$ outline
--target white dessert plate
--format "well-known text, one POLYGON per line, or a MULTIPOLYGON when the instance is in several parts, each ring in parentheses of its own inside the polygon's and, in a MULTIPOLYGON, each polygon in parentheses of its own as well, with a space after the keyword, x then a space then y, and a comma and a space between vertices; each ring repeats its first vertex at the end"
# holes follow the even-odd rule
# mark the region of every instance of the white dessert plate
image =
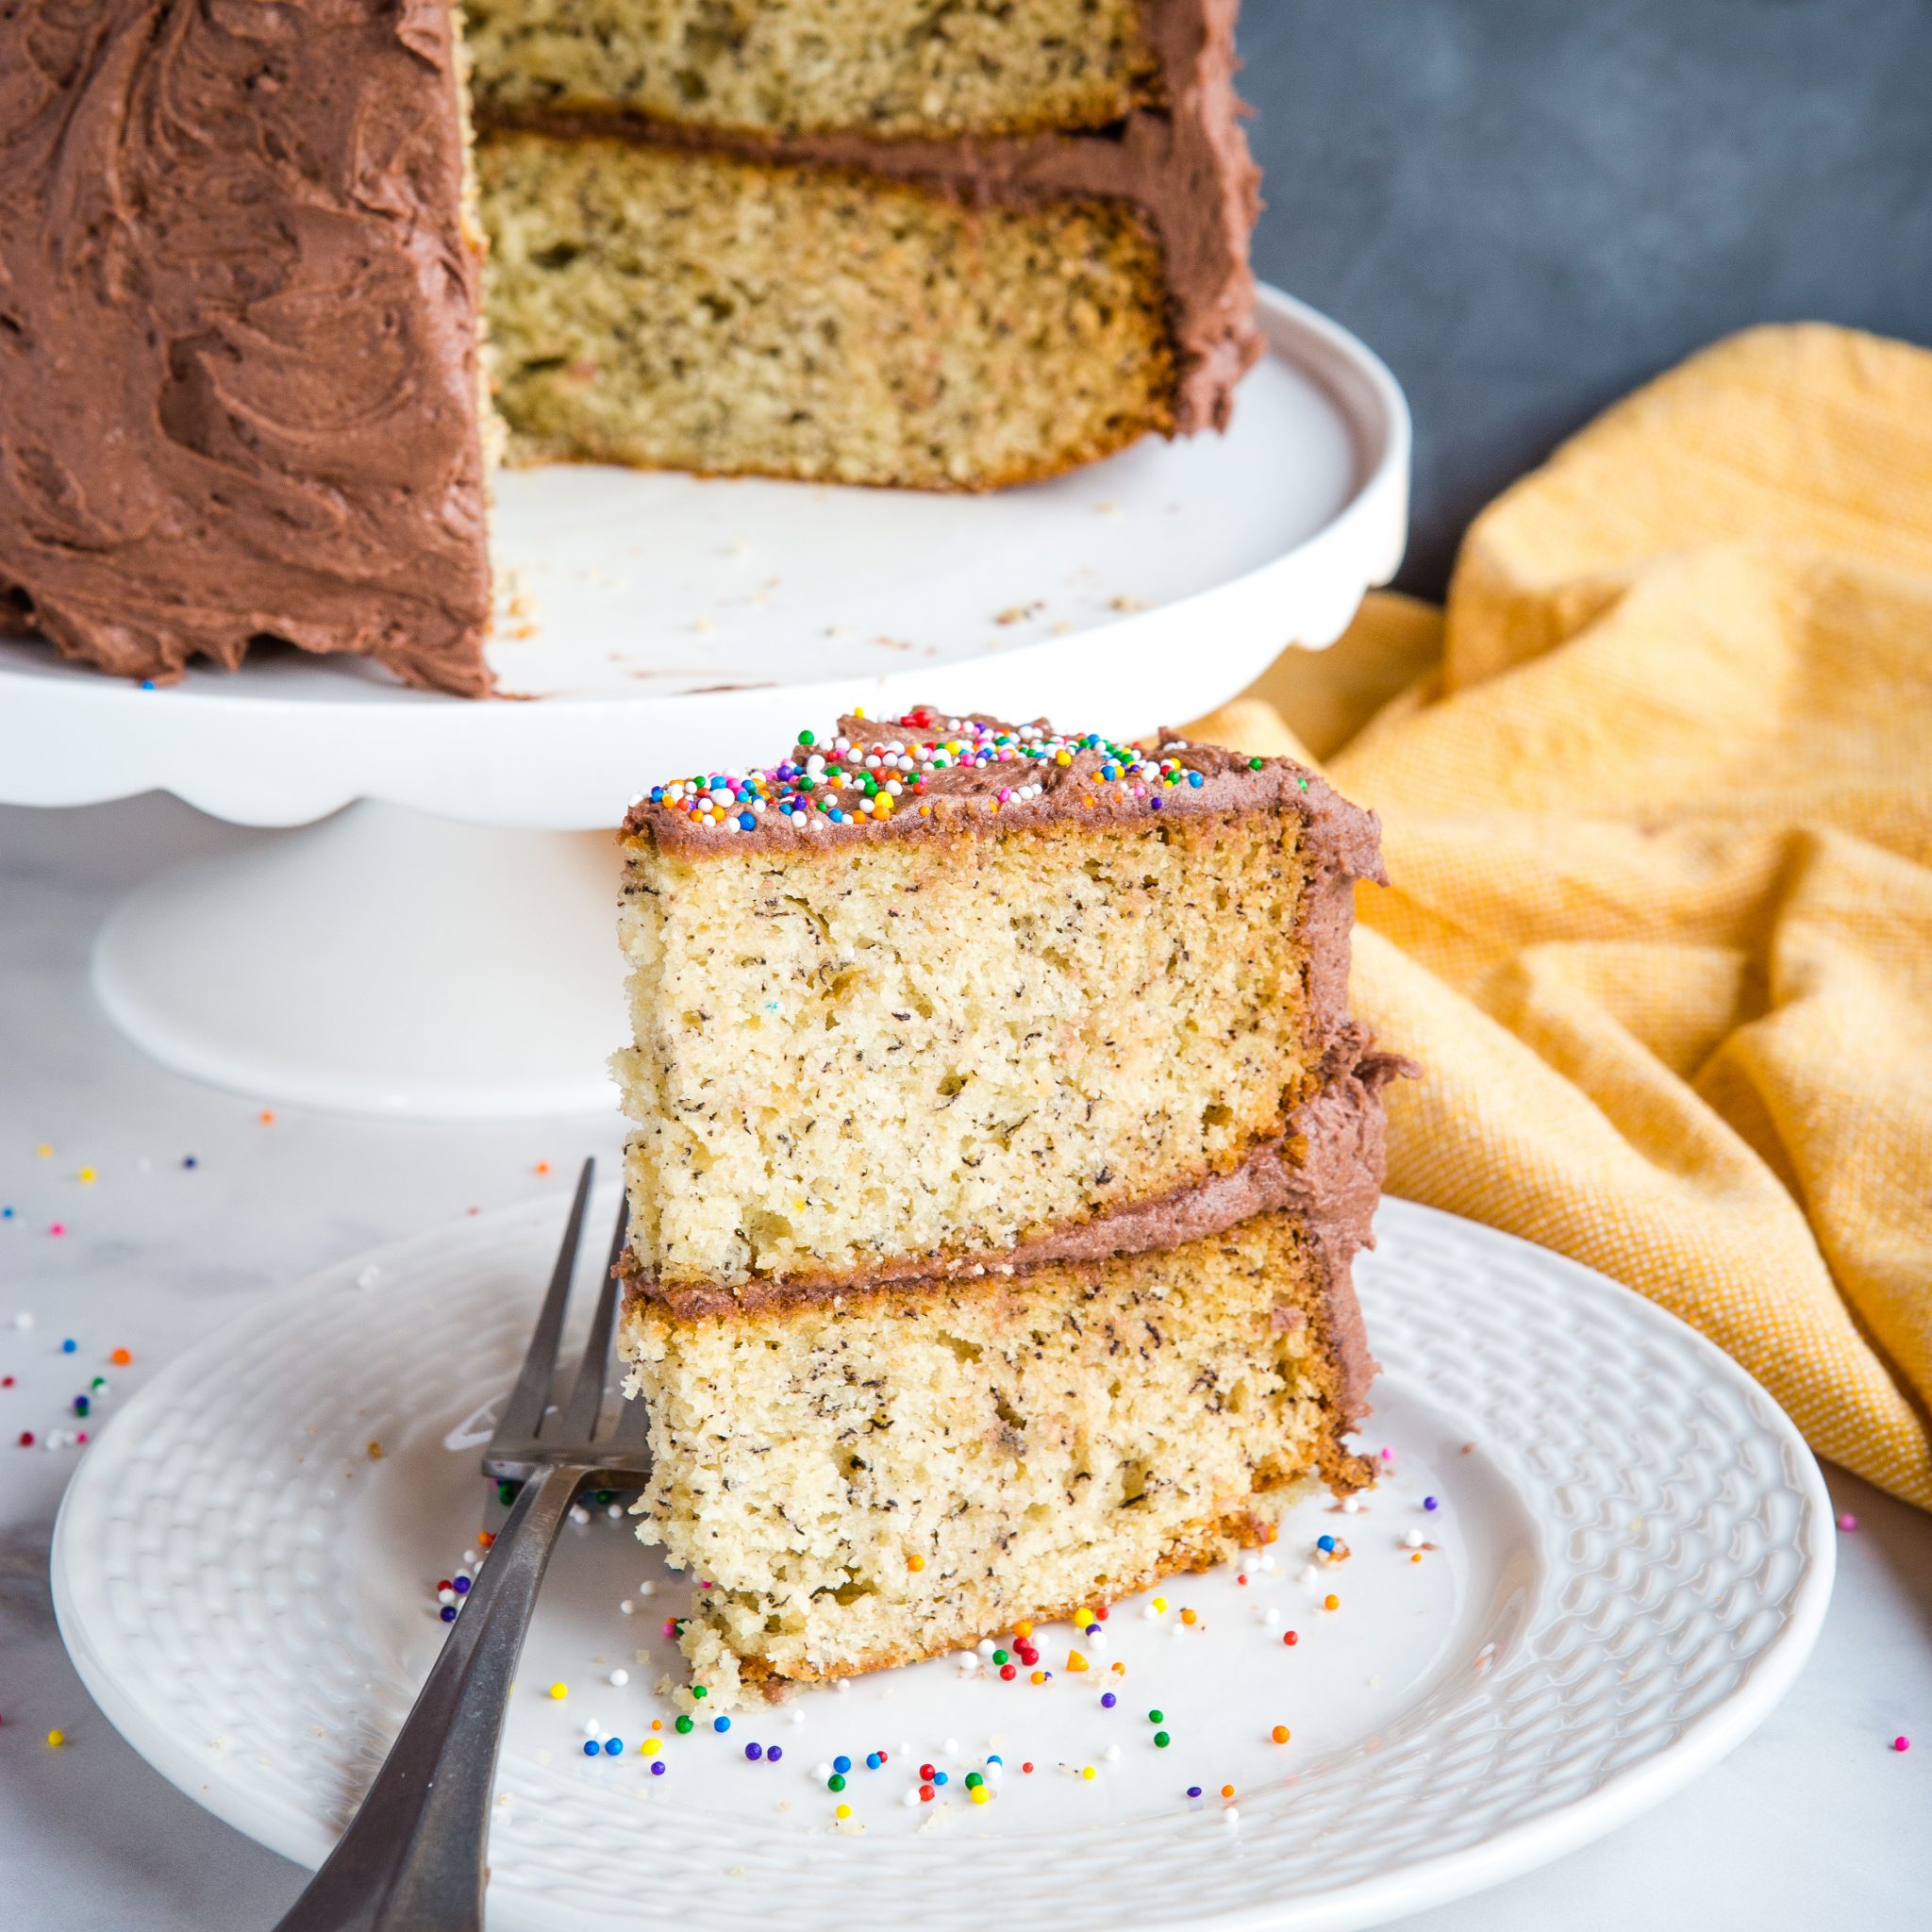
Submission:
MULTIPOLYGON (((837 1932, 879 1914, 929 1928, 1340 1927, 1374 1924, 1519 1874, 1651 1807, 1736 1745, 1789 1688, 1821 1627, 1834 1565, 1827 1496, 1810 1454, 1773 1401, 1721 1353, 1656 1307, 1591 1271, 1474 1224, 1391 1200, 1359 1274, 1372 1341, 1385 1368, 1364 1440, 1385 1474, 1356 1511, 1310 1498, 1248 1562, 1113 1606, 1098 1642, 1063 1625, 1034 1634, 1045 1683, 942 1660, 800 1696, 680 1737, 655 1685, 673 1655, 659 1626, 681 1594, 625 1524, 593 1513, 558 1552, 511 1699, 491 1846, 491 1924, 500 1928, 679 1925, 837 1932), (916 1794, 923 1764, 948 1774, 930 1803, 916 1794), (825 1789, 824 1766, 853 1759, 841 1796, 825 1789), (587 1723, 625 1748, 584 1756, 587 1723), (996 1794, 973 1804, 969 1772, 996 1794)), ((475 1457, 534 1312, 562 1204, 481 1217, 332 1269, 268 1301, 164 1368, 106 1427, 66 1493, 52 1569, 60 1628, 85 1682, 108 1716, 164 1775, 237 1827, 306 1864, 321 1860, 406 1711, 440 1640, 436 1586, 458 1574, 480 1516, 475 1457)))

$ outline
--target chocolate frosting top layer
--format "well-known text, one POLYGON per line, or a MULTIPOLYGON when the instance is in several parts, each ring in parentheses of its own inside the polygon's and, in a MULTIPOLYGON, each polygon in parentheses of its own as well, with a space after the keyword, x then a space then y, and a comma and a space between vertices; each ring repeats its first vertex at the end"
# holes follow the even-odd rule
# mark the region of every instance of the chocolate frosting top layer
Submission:
POLYGON ((264 636, 314 651, 372 654, 408 683, 475 695, 491 688, 480 641, 491 607, 475 335, 480 262, 461 225, 464 150, 451 9, 444 0, 261 6, 246 0, 17 0, 0 14, 0 627, 42 632, 65 655, 125 675, 172 679, 197 655, 232 668, 264 636))
POLYGON ((1062 733, 1043 718, 1023 724, 917 704, 895 718, 841 717, 824 742, 808 733, 773 767, 698 774, 668 781, 633 799, 624 824, 625 836, 683 858, 730 858, 757 849, 800 850, 877 840, 999 835, 1019 828, 1067 821, 1088 825, 1141 824, 1161 815, 1191 817, 1289 811, 1300 818, 1323 874, 1383 882, 1376 816, 1344 799, 1321 775, 1287 758, 1255 758, 1162 732, 1153 752, 1088 733, 1062 733))

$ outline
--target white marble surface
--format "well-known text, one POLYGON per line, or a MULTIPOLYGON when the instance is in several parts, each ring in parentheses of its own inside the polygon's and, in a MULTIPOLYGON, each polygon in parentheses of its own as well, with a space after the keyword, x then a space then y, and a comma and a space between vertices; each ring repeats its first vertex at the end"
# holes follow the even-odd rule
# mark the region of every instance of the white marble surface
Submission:
MULTIPOLYGON (((0 1225, 0 1922, 48 1932, 125 1926, 166 1932, 271 1925, 299 1890, 301 1873, 210 1818, 145 1766, 93 1709, 61 1652, 48 1596, 45 1554, 62 1485, 81 1450, 16 1449, 19 1432, 77 1426, 66 1405, 96 1372, 129 1389, 180 1346, 280 1280, 465 1211, 561 1191, 582 1155, 615 1153, 615 1117, 472 1127, 358 1122, 305 1113, 205 1089, 149 1065, 121 1042, 96 1011, 85 978, 88 943, 114 897, 165 861, 246 837, 162 798, 64 812, 0 811, 0 1201, 16 1212, 0 1225), (126 1346, 136 1360, 125 1371, 103 1366, 108 1351, 126 1346), (70 1740, 57 1752, 43 1742, 53 1725, 70 1740)), ((1932 1521, 1830 1471, 1836 1507, 1857 1514, 1858 1531, 1840 1539, 1838 1592, 1815 1657, 1788 1701, 1735 1755, 1664 1808, 1537 1874, 1407 1922, 1429 1932, 1593 1932, 1593 1928, 1856 1925, 1870 1931, 1926 1924, 1932 1898, 1932 1521), (1901 1731, 1916 1740, 1905 1757, 1888 1747, 1901 1731)))

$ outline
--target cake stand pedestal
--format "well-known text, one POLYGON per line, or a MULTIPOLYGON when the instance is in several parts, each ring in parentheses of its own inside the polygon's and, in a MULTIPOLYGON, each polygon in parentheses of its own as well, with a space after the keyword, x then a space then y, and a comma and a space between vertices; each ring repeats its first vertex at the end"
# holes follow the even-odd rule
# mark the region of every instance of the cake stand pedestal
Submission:
POLYGON ((103 924, 92 953, 93 988, 113 1023, 154 1058, 180 1072, 251 1094, 336 1110, 464 1119, 609 1110, 616 1098, 604 1063, 625 1034, 614 925, 619 858, 610 835, 475 826, 372 800, 353 805, 317 824, 271 836, 243 850, 176 866, 130 893, 103 924))
POLYGON ((892 716, 913 704, 1057 721, 1126 739, 1198 715, 1243 689, 1288 645, 1326 646, 1399 561, 1407 528, 1409 423, 1402 394, 1384 366, 1348 332, 1277 291, 1263 290, 1259 313, 1272 351, 1244 381, 1229 434, 1143 444, 1056 482, 974 499, 554 466, 500 478, 496 541, 508 595, 490 656, 508 702, 472 703, 402 690, 368 664, 265 653, 234 675, 198 669, 175 686, 148 691, 62 664, 42 644, 0 642, 0 802, 58 807, 164 790, 238 824, 300 828, 162 873, 116 908, 98 937, 93 982, 114 1024, 161 1062, 255 1097, 375 1114, 484 1118, 608 1109, 616 1101, 603 1063, 626 1035, 615 939, 616 825, 633 793, 656 777, 755 762, 845 710, 892 716))

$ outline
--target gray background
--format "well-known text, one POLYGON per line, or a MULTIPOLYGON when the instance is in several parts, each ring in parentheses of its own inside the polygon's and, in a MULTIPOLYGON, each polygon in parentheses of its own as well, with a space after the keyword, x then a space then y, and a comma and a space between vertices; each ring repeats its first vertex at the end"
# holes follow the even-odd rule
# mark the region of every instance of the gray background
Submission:
POLYGON ((1824 318, 1932 343, 1932 0, 1247 0, 1241 23, 1242 92, 1257 110, 1250 127, 1269 202, 1255 242, 1257 271, 1354 329, 1389 362, 1409 395, 1417 425, 1415 523, 1402 586, 1439 594, 1462 527, 1484 502, 1612 399, 1700 345, 1757 321, 1824 318))

